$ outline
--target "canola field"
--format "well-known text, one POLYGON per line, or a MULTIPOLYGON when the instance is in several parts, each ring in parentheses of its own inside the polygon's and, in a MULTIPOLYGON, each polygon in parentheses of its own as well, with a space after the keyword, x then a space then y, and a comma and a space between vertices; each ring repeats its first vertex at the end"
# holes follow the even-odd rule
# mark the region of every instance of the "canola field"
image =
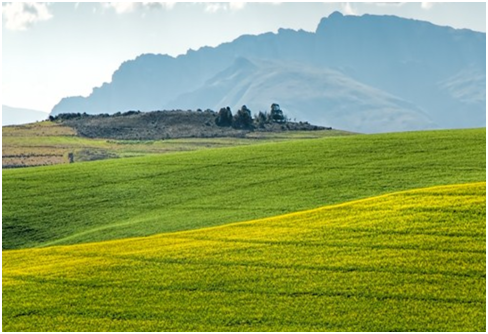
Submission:
POLYGON ((486 331, 486 182, 479 182, 406 191, 269 218, 191 231, 103 242, 20 250, 3 251, 2 331, 482 331, 486 331))

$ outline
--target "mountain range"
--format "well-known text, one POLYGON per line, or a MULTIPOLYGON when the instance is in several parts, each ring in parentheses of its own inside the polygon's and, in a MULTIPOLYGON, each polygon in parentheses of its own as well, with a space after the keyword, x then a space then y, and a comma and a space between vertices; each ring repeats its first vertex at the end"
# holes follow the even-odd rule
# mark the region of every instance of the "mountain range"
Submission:
POLYGON ((46 120, 48 117, 48 113, 41 111, 22 108, 16 108, 4 105, 2 105, 2 126, 3 126, 32 123, 38 121, 46 120))
POLYGON ((320 21, 315 33, 301 30, 279 29, 277 33, 266 33, 258 35, 243 35, 231 42, 214 47, 204 47, 176 57, 166 55, 146 54, 125 62, 114 72, 111 81, 93 89, 91 95, 63 98, 52 110, 53 115, 66 112, 109 113, 131 110, 147 111, 169 109, 214 109, 230 106, 235 113, 244 103, 255 113, 269 110, 270 103, 278 103, 289 118, 321 125, 365 133, 447 128, 486 127, 486 34, 469 30, 438 26, 431 23, 392 16, 365 15, 361 16, 345 16, 337 12, 320 21))

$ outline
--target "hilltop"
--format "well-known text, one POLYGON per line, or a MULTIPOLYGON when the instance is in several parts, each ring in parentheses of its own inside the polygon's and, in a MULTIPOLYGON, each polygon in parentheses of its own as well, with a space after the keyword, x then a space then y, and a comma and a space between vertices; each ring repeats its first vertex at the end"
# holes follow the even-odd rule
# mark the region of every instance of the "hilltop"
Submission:
POLYGON ((266 119, 259 123, 256 116, 253 120, 250 110, 247 115, 246 123, 242 124, 236 121, 237 114, 232 118, 231 112, 228 124, 218 124, 219 113, 211 110, 200 111, 185 110, 167 110, 163 111, 143 112, 137 111, 119 112, 112 115, 107 114, 93 115, 85 113, 81 114, 60 114, 56 116, 50 116, 50 120, 73 128, 79 136, 91 138, 101 138, 123 140, 155 140, 185 138, 244 137, 251 132, 276 132, 333 130, 325 127, 312 125, 307 122, 292 122, 284 118, 279 122, 274 122, 266 119))
POLYGON ((260 143, 350 135, 350 132, 311 125, 306 122, 295 122, 285 119, 279 122, 271 122, 268 114, 258 113, 254 119, 247 118, 248 122, 243 128, 241 122, 232 126, 232 120, 227 119, 227 123, 218 125, 219 113, 210 110, 202 111, 186 111, 174 111, 140 112, 136 111, 113 114, 91 115, 83 113, 77 114, 63 114, 56 116, 50 116, 51 121, 4 127, 2 131, 2 168, 11 168, 41 166, 68 163, 159 154, 255 144, 260 143))
POLYGON ((217 110, 222 106, 230 106, 234 111, 247 102, 250 109, 257 110, 268 100, 280 101, 289 117, 308 121, 314 124, 364 133, 421 130, 425 129, 482 127, 486 125, 486 33, 439 26, 426 22, 390 16, 365 15, 361 16, 345 16, 339 13, 334 13, 322 19, 315 32, 298 31, 280 28, 277 33, 241 36, 233 41, 214 47, 206 47, 175 57, 157 54, 143 54, 132 60, 125 61, 112 75, 111 81, 94 88, 89 96, 65 97, 53 109, 51 115, 67 112, 113 113, 123 110, 162 110, 207 108, 217 110))

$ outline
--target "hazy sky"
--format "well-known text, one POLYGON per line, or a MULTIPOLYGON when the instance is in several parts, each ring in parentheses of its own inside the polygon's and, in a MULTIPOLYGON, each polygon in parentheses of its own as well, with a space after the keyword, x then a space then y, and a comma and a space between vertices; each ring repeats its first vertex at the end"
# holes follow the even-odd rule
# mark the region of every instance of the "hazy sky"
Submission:
POLYGON ((295 3, 287 2, 261 3, 159 2, 125 3, 52 2, 46 3, 16 2, 2 4, 2 104, 19 107, 48 111, 63 97, 75 95, 89 95, 94 87, 110 81, 112 73, 126 60, 132 59, 143 53, 160 53, 175 56, 186 53, 187 49, 197 49, 205 45, 214 46, 234 39, 243 34, 257 34, 270 31, 276 32, 279 27, 315 31, 320 19, 337 10, 348 15, 377 14, 388 14, 428 21, 437 24, 486 32, 486 3, 434 3, 430 2, 406 3, 397 2, 393 3, 295 3))

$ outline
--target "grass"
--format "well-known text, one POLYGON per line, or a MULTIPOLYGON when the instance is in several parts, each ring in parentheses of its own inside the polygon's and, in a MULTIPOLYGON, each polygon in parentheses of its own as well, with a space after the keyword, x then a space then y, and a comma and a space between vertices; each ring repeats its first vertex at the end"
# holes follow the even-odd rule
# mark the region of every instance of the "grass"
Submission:
POLYGON ((2 331, 371 331, 455 331, 459 332, 486 331, 486 182, 409 191, 265 219, 200 230, 105 242, 3 252, 2 275, 2 331))
POLYGON ((25 125, 2 127, 2 166, 7 167, 23 167, 62 164, 69 163, 68 154, 73 153, 75 162, 106 159, 119 157, 120 158, 142 156, 183 151, 192 151, 213 148, 250 145, 262 142, 275 142, 299 139, 320 138, 326 137, 350 135, 351 133, 339 130, 315 131, 294 131, 274 133, 270 132, 260 132, 250 133, 243 138, 197 138, 143 141, 137 140, 113 140, 84 138, 77 136, 75 130, 69 127, 56 123, 46 121, 25 125))
POLYGON ((267 144, 146 157, 3 171, 2 222, 3 250, 98 241, 193 229, 278 215, 397 191, 439 185, 486 181, 486 129, 474 129, 342 137, 267 144))

